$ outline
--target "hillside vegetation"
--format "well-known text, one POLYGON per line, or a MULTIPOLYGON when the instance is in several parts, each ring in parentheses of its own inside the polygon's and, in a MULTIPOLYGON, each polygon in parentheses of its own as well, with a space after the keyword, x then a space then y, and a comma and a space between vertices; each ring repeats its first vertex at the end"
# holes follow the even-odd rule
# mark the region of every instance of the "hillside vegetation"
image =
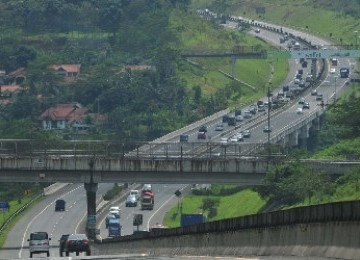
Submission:
MULTIPOLYGON (((225 14, 245 16, 250 18, 271 21, 275 23, 298 28, 329 39, 337 44, 348 44, 352 48, 356 48, 356 31, 360 31, 359 9, 360 5, 359 1, 300 1, 236 1, 223 1, 219 0, 211 1, 193 0, 193 10, 208 8, 212 11, 225 14), (265 14, 257 14, 255 7, 265 7, 265 14)), ((336 179, 330 179, 325 174, 311 172, 303 166, 294 164, 282 167, 271 169, 262 187, 254 189, 256 198, 260 198, 261 203, 254 199, 246 200, 236 205, 242 210, 235 213, 231 210, 224 210, 230 213, 221 218, 227 218, 251 213, 241 207, 254 206, 257 213, 266 208, 265 204, 273 209, 279 209, 323 203, 360 199, 360 169, 347 173, 343 177, 336 179)), ((289 155, 295 158, 306 158, 340 160, 356 160, 360 159, 359 140, 360 136, 359 119, 360 103, 359 84, 353 84, 351 89, 340 99, 336 106, 331 108, 326 114, 320 131, 313 134, 310 151, 294 150, 289 155)), ((202 199, 189 197, 189 201, 183 200, 184 208, 188 202, 195 210, 185 213, 197 213, 202 212, 207 215, 209 221, 219 219, 218 216, 209 216, 210 211, 202 211, 207 202, 202 199)), ((232 195, 225 195, 219 200, 215 199, 212 204, 216 209, 217 214, 221 213, 227 199, 239 196, 236 201, 246 197, 243 192, 250 192, 252 188, 232 195)), ((179 225, 178 221, 175 225, 170 219, 178 210, 173 209, 166 218, 167 222, 170 226, 179 225)), ((354 74, 360 73, 355 69, 354 74)))

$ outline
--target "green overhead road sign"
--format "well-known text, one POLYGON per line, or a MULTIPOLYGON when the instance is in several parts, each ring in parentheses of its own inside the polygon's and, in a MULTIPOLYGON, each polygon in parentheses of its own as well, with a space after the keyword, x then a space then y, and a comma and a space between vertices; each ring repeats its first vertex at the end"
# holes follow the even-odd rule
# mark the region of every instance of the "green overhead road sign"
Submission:
POLYGON ((266 55, 268 59, 298 59, 302 58, 307 59, 311 59, 344 58, 359 58, 360 56, 360 50, 340 50, 335 49, 331 50, 299 50, 295 51, 295 50, 288 51, 284 50, 285 51, 267 51, 267 55, 266 55))
POLYGON ((291 51, 291 58, 294 59, 298 59, 302 58, 309 59, 313 59, 334 58, 356 58, 360 57, 360 50, 351 50, 328 49, 324 50, 302 50, 294 51, 296 50, 291 51))

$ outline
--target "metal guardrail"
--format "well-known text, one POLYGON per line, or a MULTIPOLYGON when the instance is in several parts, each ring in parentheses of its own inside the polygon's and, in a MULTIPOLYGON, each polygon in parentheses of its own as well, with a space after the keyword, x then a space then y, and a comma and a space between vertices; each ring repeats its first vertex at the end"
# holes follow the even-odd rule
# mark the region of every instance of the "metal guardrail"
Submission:
POLYGON ((15 218, 20 214, 29 206, 41 197, 44 195, 41 193, 34 197, 34 198, 19 209, 7 218, 5 222, 0 226, 0 236, 4 231, 15 218))

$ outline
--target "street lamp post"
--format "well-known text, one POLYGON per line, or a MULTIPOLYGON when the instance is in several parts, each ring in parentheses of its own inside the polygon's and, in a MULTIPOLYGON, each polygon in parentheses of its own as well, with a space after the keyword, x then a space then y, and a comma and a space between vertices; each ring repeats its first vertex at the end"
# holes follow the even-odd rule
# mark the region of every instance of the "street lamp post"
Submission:
POLYGON ((268 127, 268 132, 267 130, 268 138, 267 143, 268 147, 268 151, 269 159, 271 154, 270 143, 270 134, 271 130, 270 117, 270 111, 272 106, 270 98, 271 96, 271 84, 273 83, 269 82, 268 89, 267 98, 268 96, 268 121, 267 119, 268 127))
POLYGON ((336 103, 336 99, 337 85, 337 80, 338 76, 334 76, 334 106, 336 103))
POLYGON ((357 48, 358 42, 358 31, 356 31, 358 30, 354 31, 355 37, 355 47, 357 50, 358 46, 357 48))

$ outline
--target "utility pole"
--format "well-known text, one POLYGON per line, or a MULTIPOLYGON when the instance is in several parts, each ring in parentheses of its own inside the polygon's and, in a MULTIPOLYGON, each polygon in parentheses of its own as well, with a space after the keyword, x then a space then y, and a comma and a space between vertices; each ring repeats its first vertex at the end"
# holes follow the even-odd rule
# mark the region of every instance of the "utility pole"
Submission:
POLYGON ((273 83, 269 82, 268 87, 268 91, 267 95, 268 99, 268 121, 267 119, 268 127, 268 132, 267 130, 268 138, 267 143, 268 147, 268 151, 269 161, 270 159, 271 154, 270 141, 270 134, 271 130, 270 117, 270 111, 272 107, 271 101, 270 96, 271 98, 271 84, 273 83))

